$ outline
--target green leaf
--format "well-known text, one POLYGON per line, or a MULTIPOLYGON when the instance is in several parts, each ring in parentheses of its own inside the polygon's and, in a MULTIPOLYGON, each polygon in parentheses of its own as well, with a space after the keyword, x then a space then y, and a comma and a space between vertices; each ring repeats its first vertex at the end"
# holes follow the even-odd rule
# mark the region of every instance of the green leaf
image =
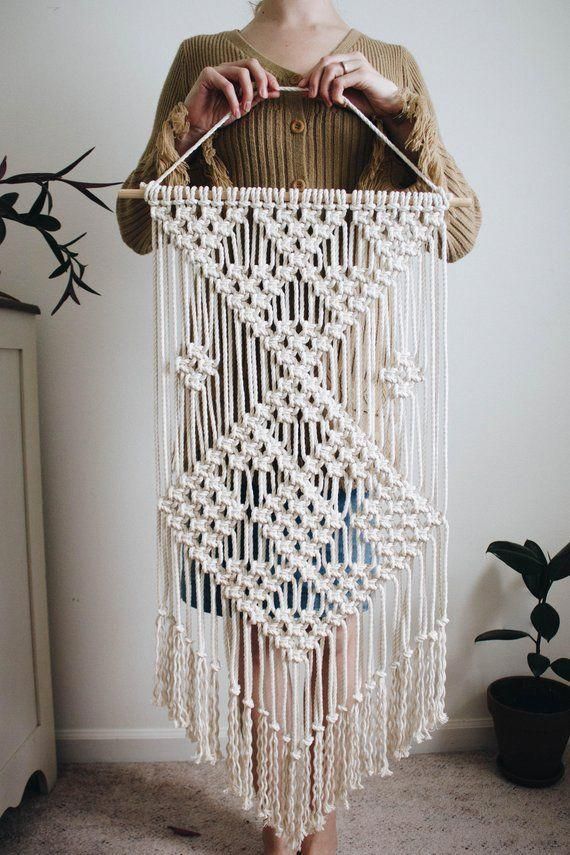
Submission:
POLYGON ((549 667, 550 663, 549 659, 541 654, 535 653, 528 653, 527 660, 528 664, 534 676, 538 677, 549 667))
POLYGON ((47 184, 43 184, 40 191, 29 212, 29 216, 34 216, 41 213, 47 196, 48 190, 47 184))
POLYGON ((553 661, 550 666, 556 675, 569 682, 570 682, 570 659, 565 657, 561 657, 553 661))
POLYGON ((94 150, 95 146, 93 146, 70 164, 59 171, 56 175, 60 177, 67 174, 84 159, 94 150))
POLYGON ((532 595, 538 599, 544 598, 548 592, 550 583, 546 565, 542 569, 540 574, 528 573, 523 573, 522 576, 525 585, 532 595))
POLYGON ((527 637, 532 638, 528 632, 509 629, 498 629, 485 632, 477 636, 474 640, 475 642, 489 640, 512 640, 527 637))
POLYGON ((35 216, 35 221, 34 225, 41 229, 48 231, 55 231, 61 229, 61 222, 51 215, 40 214, 35 216))
POLYGON ((524 546, 532 551, 535 556, 539 562, 545 565, 548 563, 545 555, 543 551, 539 545, 535 542, 527 539, 525 542, 524 546))
POLYGON ((13 207, 17 200, 20 195, 16 192, 10 192, 0 196, 0 201, 4 204, 10 207, 13 207))
POLYGON ((87 234, 87 232, 83 233, 77 237, 71 240, 67 243, 61 245, 63 249, 64 248, 67 248, 87 234))
POLYGON ((51 279, 56 278, 64 273, 71 265, 71 261, 66 260, 60 264, 57 268, 53 270, 49 277, 51 279))
POLYGON ((61 228, 61 222, 52 216, 44 214, 34 214, 26 213, 19 216, 19 220, 22 224, 36 228, 43 231, 56 231, 61 228))
POLYGON ((48 244, 56 258, 60 263, 63 263, 65 259, 65 256, 54 237, 48 232, 42 231, 41 234, 42 236, 48 244))
POLYGON ((545 602, 542 602, 537 604, 531 613, 531 622, 539 634, 549 641, 555 636, 558 631, 560 624, 560 618, 553 606, 545 602))
POLYGON ((106 203, 97 197, 97 196, 84 186, 77 186, 76 189, 90 200, 96 204, 111 212, 113 211, 106 203))
POLYGON ((537 559, 533 551, 527 547, 519 544, 505 541, 494 541, 488 546, 486 551, 493 554, 513 569, 520 573, 539 574, 543 566, 537 559))
POLYGON ((548 571, 550 579, 554 581, 562 579, 570 575, 570 543, 569 543, 564 547, 553 557, 548 566, 548 571))

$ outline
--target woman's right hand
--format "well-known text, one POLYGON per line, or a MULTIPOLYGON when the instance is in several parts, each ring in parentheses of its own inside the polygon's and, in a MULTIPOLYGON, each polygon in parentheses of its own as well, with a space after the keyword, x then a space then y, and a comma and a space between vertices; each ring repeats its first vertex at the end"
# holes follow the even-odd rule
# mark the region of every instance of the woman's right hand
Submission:
POLYGON ((224 63, 214 67, 208 66, 202 70, 184 101, 187 108, 188 133, 184 137, 176 139, 176 147, 179 154, 183 153, 230 110, 232 114, 226 124, 229 124, 246 113, 262 100, 279 97, 279 84, 275 76, 264 69, 260 62, 254 58, 224 63))

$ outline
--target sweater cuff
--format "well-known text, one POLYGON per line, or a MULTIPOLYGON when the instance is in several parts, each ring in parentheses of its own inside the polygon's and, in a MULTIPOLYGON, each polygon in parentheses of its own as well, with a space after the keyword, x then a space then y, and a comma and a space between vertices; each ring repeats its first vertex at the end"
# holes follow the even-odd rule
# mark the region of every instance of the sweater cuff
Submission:
MULTIPOLYGON (((405 145, 408 150, 419 153, 417 168, 425 174, 433 183, 446 189, 443 155, 441 149, 438 127, 426 97, 406 86, 400 88, 403 105, 398 117, 413 120, 413 126, 405 145)), ((401 159, 398 154, 388 147, 382 138, 375 136, 370 157, 358 181, 357 188, 368 189, 389 189, 426 190, 428 185, 401 159)), ((382 119, 376 117, 373 121, 380 131, 384 131, 382 119)))
MULTIPOLYGON (((188 129, 187 116, 187 108, 183 102, 179 100, 170 111, 163 123, 155 139, 154 147, 150 153, 150 160, 151 170, 154 174, 153 178, 157 178, 174 163, 178 160, 180 156, 176 149, 175 144, 176 139, 182 137, 188 129)), ((177 166, 164 180, 165 185, 187 185, 191 183, 190 168, 196 154, 196 152, 177 166)))
MULTIPOLYGON (((403 106, 399 116, 413 121, 413 126, 404 146, 410 151, 419 153, 417 168, 427 176, 436 185, 445 187, 444 163, 441 148, 438 128, 436 120, 430 108, 428 100, 425 95, 405 86, 399 90, 403 100, 403 106)), ((414 183, 423 182, 411 169, 414 177, 414 183)))
MULTIPOLYGON (((176 139, 181 137, 188 131, 187 110, 185 103, 180 100, 171 110, 164 122, 156 138, 154 148, 151 154, 152 168, 156 178, 180 158, 175 146, 176 139)), ((192 183, 192 166, 201 159, 205 173, 210 179, 213 185, 225 187, 231 187, 232 183, 225 165, 217 153, 215 147, 214 140, 217 132, 205 140, 203 144, 165 178, 166 185, 182 184, 187 185, 192 183)))

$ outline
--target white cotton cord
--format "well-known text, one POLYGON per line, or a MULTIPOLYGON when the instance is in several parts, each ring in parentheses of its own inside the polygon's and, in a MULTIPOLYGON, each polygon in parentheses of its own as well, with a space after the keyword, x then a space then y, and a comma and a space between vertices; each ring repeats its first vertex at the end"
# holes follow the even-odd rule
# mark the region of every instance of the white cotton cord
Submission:
POLYGON ((381 131, 362 111, 344 95, 344 103, 350 109, 380 138, 431 188, 435 192, 441 194, 447 206, 449 205, 449 198, 445 190, 433 182, 390 140, 388 136, 381 131))
MULTIPOLYGON (((386 134, 382 131, 354 104, 345 96, 343 96, 343 104, 350 109, 381 139, 435 192, 440 193, 448 207, 449 197, 445 190, 434 183, 392 142, 386 134)), ((168 168, 155 180, 149 183, 160 185, 163 180, 170 174, 232 117, 232 110, 223 115, 217 122, 194 143, 168 168)), ((281 92, 304 92, 308 91, 307 87, 289 86, 279 86, 281 92)))
POLYGON ((183 187, 152 185, 146 191, 153 224, 157 499, 157 570, 156 701, 198 746, 195 759, 214 763, 219 756, 219 669, 215 611, 218 591, 229 684, 226 756, 230 790, 297 851, 302 838, 323 827, 327 813, 348 800, 367 774, 391 775, 390 758, 402 758, 444 721, 447 602, 447 396, 445 208, 440 195, 430 191, 354 191, 350 203, 344 190, 255 188, 183 187), (439 238, 445 256, 435 265, 439 238), (180 574, 185 580, 186 602, 182 602, 180 574), (256 793, 253 789, 253 760, 257 762, 256 793), (211 607, 206 615, 204 598, 209 592, 211 607), (261 686, 256 685, 255 653, 261 686), (195 591, 197 609, 188 602, 195 591))

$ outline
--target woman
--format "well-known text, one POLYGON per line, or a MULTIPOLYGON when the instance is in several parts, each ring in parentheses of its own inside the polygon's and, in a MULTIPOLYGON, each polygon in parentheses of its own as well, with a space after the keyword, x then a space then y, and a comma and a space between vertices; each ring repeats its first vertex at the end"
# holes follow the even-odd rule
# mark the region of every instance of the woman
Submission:
MULTIPOLYGON (((448 261, 457 261, 473 248, 482 219, 478 198, 442 143, 431 99, 413 56, 401 45, 381 42, 347 26, 329 0, 265 0, 256 6, 254 18, 244 29, 190 37, 181 42, 161 92, 151 136, 138 164, 122 186, 129 188, 157 177, 230 109, 233 117, 165 180, 172 184, 241 186, 308 187, 391 189, 426 189, 424 183, 350 111, 340 106, 345 93, 432 181, 454 195, 471 198, 472 205, 448 210, 448 261), (279 92, 279 85, 307 87, 306 95, 279 92)), ((151 226, 148 207, 139 200, 118 199, 117 214, 122 238, 135 252, 143 254, 151 251, 151 226)), ((335 811, 330 812, 324 829, 309 836, 302 843, 302 854, 336 852, 335 811)), ((289 852, 271 827, 263 828, 264 852, 282 855, 289 852)), ((329 656, 338 656, 340 651, 329 651, 329 656)))

